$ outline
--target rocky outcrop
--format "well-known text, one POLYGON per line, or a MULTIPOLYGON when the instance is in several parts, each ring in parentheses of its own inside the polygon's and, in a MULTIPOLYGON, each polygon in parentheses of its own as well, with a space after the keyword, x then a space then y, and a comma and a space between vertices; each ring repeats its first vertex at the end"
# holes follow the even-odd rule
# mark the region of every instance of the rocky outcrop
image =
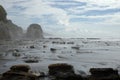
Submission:
POLYGON ((13 39, 17 39, 21 37, 23 32, 22 28, 19 27, 13 23, 12 22, 12 21, 7 19, 6 16, 7 18, 7 14, 4 8, 0 5, 0 40, 4 40, 7 39, 8 40, 13 39))
POLYGON ((4 21, 5 23, 7 14, 4 8, 0 5, 0 21, 4 21))
POLYGON ((28 39, 42 39, 43 37, 43 32, 41 26, 37 24, 32 24, 28 27, 26 35, 28 39))
POLYGON ((92 68, 90 69, 91 75, 89 78, 89 80, 120 80, 120 78, 118 74, 118 70, 114 70, 111 68, 92 68))
POLYGON ((1 76, 0 80, 9 80, 7 79, 12 80, 37 80, 37 76, 29 72, 30 68, 28 65, 15 65, 11 67, 10 70, 2 74, 2 78, 1 76))
POLYGON ((74 71, 73 66, 66 63, 58 63, 56 64, 52 64, 48 66, 49 70, 49 75, 53 76, 54 78, 54 80, 83 80, 82 76, 80 75, 76 75, 74 71))

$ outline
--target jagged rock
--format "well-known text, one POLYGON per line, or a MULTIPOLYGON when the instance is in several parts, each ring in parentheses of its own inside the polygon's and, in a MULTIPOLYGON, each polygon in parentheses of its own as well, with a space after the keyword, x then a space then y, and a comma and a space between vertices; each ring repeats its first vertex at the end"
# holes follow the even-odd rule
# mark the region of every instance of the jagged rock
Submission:
POLYGON ((17 39, 21 37, 23 33, 23 32, 22 28, 19 27, 13 23, 11 22, 13 21, 9 20, 6 18, 7 14, 4 8, 0 5, 0 40, 8 39, 7 40, 13 39, 17 39))
POLYGON ((43 37, 43 32, 41 26, 37 24, 32 24, 28 27, 26 35, 28 39, 42 39, 43 37))
POLYGON ((36 80, 37 78, 38 77, 33 74, 29 72, 30 67, 27 65, 14 65, 16 66, 12 66, 9 71, 6 72, 2 74, 2 78, 1 76, 0 80, 9 80, 7 79, 12 80, 36 80))
POLYGON ((89 78, 89 80, 120 80, 120 78, 118 74, 118 70, 114 70, 111 68, 92 68, 90 69, 91 75, 89 78))

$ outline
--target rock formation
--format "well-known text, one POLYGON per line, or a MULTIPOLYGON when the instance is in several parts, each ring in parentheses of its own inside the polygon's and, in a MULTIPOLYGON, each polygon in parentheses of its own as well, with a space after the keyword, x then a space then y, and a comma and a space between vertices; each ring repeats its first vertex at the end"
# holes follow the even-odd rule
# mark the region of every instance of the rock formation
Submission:
POLYGON ((120 80, 119 73, 118 75, 118 70, 115 70, 111 68, 92 68, 90 69, 91 77, 90 75, 89 80, 120 80))
POLYGON ((8 40, 13 39, 17 39, 21 37, 23 32, 22 28, 19 27, 13 23, 12 22, 12 21, 7 19, 7 14, 4 8, 0 5, 0 40, 4 40, 7 39, 8 40))
POLYGON ((38 80, 36 75, 33 74, 29 72, 30 67, 27 65, 15 65, 11 67, 10 70, 2 74, 2 78, 1 76, 0 80, 9 80, 7 79, 12 80, 38 80))
POLYGON ((28 27, 26 35, 28 39, 42 39, 43 37, 43 32, 41 26, 37 24, 32 24, 28 27))
POLYGON ((6 18, 7 14, 4 8, 0 5, 0 21, 6 21, 6 18))
POLYGON ((55 64, 52 64, 48 66, 49 70, 49 75, 54 77, 54 80, 83 80, 82 76, 81 75, 77 75, 75 74, 73 66, 66 63, 59 63, 55 64))
POLYGON ((27 36, 24 37, 23 32, 22 28, 20 27, 19 27, 13 23, 12 22, 12 21, 7 19, 7 14, 4 8, 0 5, 0 40, 11 40, 23 38, 23 37, 26 38, 27 37, 29 39, 39 39, 43 38, 43 32, 41 26, 37 24, 32 24, 28 27, 27 32, 25 35, 27 36))

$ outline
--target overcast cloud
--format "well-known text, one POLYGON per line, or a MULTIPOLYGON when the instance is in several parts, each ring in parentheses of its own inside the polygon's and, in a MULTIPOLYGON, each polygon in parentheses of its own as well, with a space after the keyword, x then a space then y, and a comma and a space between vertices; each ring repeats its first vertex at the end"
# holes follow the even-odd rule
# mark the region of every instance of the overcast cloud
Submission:
POLYGON ((4 7, 7 11, 8 15, 8 19, 10 19, 16 24, 20 26, 25 29, 31 24, 33 23, 37 23, 41 25, 45 33, 46 32, 52 34, 55 36, 62 37, 119 37, 120 39, 120 0, 0 0, 0 5, 3 5, 4 7))

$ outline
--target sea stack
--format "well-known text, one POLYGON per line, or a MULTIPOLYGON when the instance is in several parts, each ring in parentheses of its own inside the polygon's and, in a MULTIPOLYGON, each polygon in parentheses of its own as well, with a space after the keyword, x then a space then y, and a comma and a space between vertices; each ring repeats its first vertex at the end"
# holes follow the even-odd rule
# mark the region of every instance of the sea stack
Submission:
POLYGON ((38 24, 32 24, 28 27, 26 35, 28 39, 34 39, 32 40, 37 39, 43 39, 44 38, 43 35, 43 31, 40 25, 38 24))

